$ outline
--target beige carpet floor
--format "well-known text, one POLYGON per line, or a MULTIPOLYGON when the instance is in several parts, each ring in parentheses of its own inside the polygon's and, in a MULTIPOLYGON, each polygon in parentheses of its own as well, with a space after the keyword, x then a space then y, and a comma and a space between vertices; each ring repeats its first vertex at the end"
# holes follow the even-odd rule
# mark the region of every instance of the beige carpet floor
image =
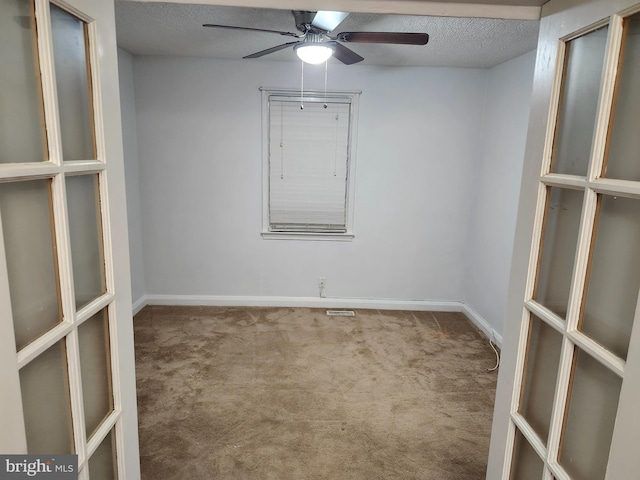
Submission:
POLYGON ((408 479, 435 480, 484 480, 497 372, 487 372, 496 362, 488 340, 460 313, 357 310, 355 317, 329 317, 325 310, 295 308, 145 307, 135 318, 135 336, 142 478, 147 480, 198 479, 296 480, 315 479, 341 480, 408 479))

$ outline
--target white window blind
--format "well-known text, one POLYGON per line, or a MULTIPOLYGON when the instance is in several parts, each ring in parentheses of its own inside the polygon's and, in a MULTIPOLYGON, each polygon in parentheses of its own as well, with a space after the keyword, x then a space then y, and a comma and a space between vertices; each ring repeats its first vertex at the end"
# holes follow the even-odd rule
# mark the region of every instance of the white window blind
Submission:
POLYGON ((304 98, 302 109, 300 98, 271 95, 269 102, 269 230, 275 232, 347 232, 347 208, 349 177, 349 154, 351 103, 350 98, 304 98))

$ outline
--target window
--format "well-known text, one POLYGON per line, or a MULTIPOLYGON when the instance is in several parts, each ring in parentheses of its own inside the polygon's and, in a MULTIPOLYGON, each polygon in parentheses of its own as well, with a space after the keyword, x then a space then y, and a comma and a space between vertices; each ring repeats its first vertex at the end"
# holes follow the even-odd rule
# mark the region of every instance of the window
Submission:
POLYGON ((353 238, 352 224, 353 218, 355 139, 359 92, 306 92, 302 98, 300 92, 269 90, 263 89, 263 157, 264 166, 263 179, 264 190, 263 238, 297 238, 349 240, 353 238))

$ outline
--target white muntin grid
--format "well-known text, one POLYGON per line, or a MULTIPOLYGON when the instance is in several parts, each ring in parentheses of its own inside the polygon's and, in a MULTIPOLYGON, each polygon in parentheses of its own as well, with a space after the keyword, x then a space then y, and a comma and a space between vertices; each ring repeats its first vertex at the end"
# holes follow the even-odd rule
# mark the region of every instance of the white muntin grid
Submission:
MULTIPOLYGON (((45 179, 49 182, 51 208, 62 319, 60 323, 16 353, 14 342, 13 347, 18 370, 23 368, 54 344, 64 340, 69 382, 72 425, 75 451, 78 455, 80 479, 90 478, 87 466, 90 457, 111 431, 116 435, 116 452, 119 476, 123 475, 121 426, 122 402, 118 360, 116 310, 114 306, 115 288, 108 194, 108 162, 106 151, 99 67, 98 33, 95 21, 69 4, 61 1, 34 0, 36 35, 48 158, 44 161, 34 158, 31 163, 0 164, 0 182, 8 182, 45 179), (50 3, 56 5, 84 22, 88 68, 90 104, 93 115, 93 130, 96 158, 73 161, 63 161, 57 90, 56 86, 50 13, 50 3), (97 179, 99 197, 96 202, 99 213, 102 252, 103 256, 106 292, 76 311, 65 181, 66 176, 91 175, 97 179), (111 375, 114 408, 88 439, 86 434, 79 350, 78 327, 104 308, 108 316, 111 375)), ((3 280, 0 284, 0 297, 2 301, 0 331, 14 341, 11 308, 7 283, 3 280)), ((26 434, 23 427, 14 442, 26 450, 26 434)), ((0 257, 4 258, 5 248, 0 229, 0 257)), ((11 384, 19 387, 15 378, 11 378, 11 384)), ((7 275, 3 260, 3 266, 1 274, 7 275)))
MULTIPOLYGON (((588 271, 600 194, 640 199, 640 182, 604 178, 600 178, 605 157, 622 43, 625 18, 640 11, 637 6, 589 26, 559 40, 557 46, 557 57, 538 190, 531 251, 522 312, 516 367, 511 402, 511 411, 502 479, 509 480, 512 463, 516 429, 520 431, 539 456, 544 466, 543 480, 570 480, 571 478, 558 462, 576 352, 582 350, 624 381, 626 370, 626 362, 578 330, 586 278, 588 271), (607 25, 609 27, 597 114, 589 164, 586 177, 550 172, 555 133, 563 81, 568 42, 607 25), (585 192, 583 202, 567 311, 565 320, 533 299, 537 277, 544 230, 545 214, 551 186, 585 192), (533 315, 563 336, 547 446, 519 411, 527 360, 527 349, 533 315)), ((632 338, 638 337, 639 311, 637 307, 632 338)), ((608 470, 606 479, 613 478, 608 470)))

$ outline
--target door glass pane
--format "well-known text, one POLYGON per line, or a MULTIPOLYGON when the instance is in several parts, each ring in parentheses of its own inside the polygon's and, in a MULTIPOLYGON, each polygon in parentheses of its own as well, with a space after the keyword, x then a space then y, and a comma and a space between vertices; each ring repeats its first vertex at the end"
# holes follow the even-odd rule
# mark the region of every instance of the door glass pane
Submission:
POLYGON ((63 160, 86 160, 96 159, 94 137, 93 106, 91 96, 90 73, 87 50, 87 37, 85 23, 56 5, 51 4, 51 22, 58 104, 61 128, 63 160))
POLYGON ((564 70, 564 75, 553 149, 551 171, 557 173, 586 176, 596 116, 608 27, 604 27, 568 42, 564 70))
POLYGON ((574 480, 604 480, 622 380, 617 376, 585 352, 578 350, 575 360, 569 406, 565 416, 564 434, 559 457, 560 463, 574 480))
POLYGON ((74 453, 73 436, 70 409, 69 386, 67 371, 66 350, 65 341, 61 340, 40 355, 20 370, 20 381, 28 448, 28 454, 65 454, 74 453))
POLYGON ((59 304, 59 291, 53 227, 51 216, 51 196, 49 179, 9 183, 0 183, 0 216, 2 225, 17 350, 19 350, 63 320, 59 304))
POLYGON ((67 202, 69 215, 69 223, 76 306, 79 309, 105 292, 105 280, 101 221, 98 184, 98 175, 67 176, 66 181, 67 202))
POLYGON ((22 0, 0 0, 0 66, 0 141, 0 163, 29 162, 39 162, 47 159, 46 134, 43 118, 43 108, 33 7, 33 2, 22 0))
POLYGON ((516 433, 513 457, 512 465, 510 475, 510 480, 541 480, 543 475, 544 465, 541 459, 522 434, 517 429, 516 433))
POLYGON ((105 438, 93 454, 89 460, 89 472, 91 480, 113 480, 117 479, 117 470, 115 436, 114 430, 112 430, 105 438))
POLYGON ((520 407, 520 411, 531 426, 546 444, 549 432, 549 427, 552 409, 558 368, 562 343, 562 335, 537 317, 532 316, 527 351, 525 372, 520 407))
POLYGON ((598 218, 587 289, 580 329, 585 333, 622 358, 626 358, 640 285, 640 201, 622 197, 601 196, 598 218))
POLYGON ((113 409, 113 399, 111 373, 111 361, 109 345, 109 327, 107 310, 104 309, 83 323, 78 329, 81 369, 85 418, 87 438, 89 438, 104 419, 113 409))
POLYGON ((538 273, 534 299, 554 312, 564 318, 567 307, 579 226, 584 192, 573 190, 551 187, 548 194, 538 273))
POLYGON ((606 169, 606 177, 640 181, 640 163, 637 158, 640 150, 640 137, 638 133, 637 124, 640 113, 640 13, 625 20, 624 29, 624 45, 619 66, 616 90, 616 98, 607 150, 606 169))

